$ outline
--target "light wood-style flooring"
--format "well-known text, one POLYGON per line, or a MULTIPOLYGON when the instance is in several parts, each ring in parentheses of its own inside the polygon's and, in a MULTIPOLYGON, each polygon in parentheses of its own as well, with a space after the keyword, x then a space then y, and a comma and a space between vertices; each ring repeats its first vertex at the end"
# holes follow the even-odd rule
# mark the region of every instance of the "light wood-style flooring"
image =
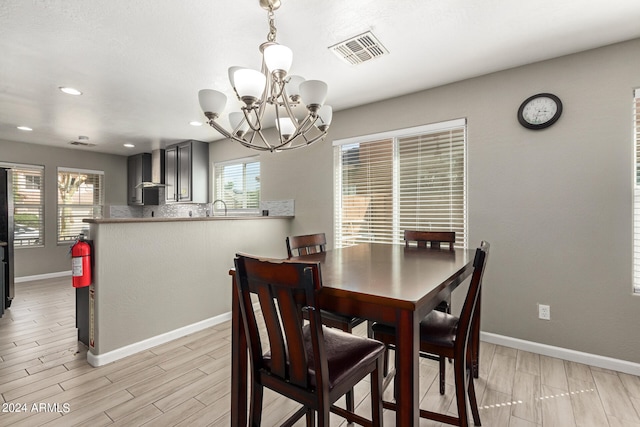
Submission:
MULTIPOLYGON (((16 284, 16 299, 0 321, 0 426, 155 426, 228 426, 230 405, 230 326, 228 322, 151 349, 99 368, 92 368, 86 361, 86 348, 77 342, 75 323, 75 293, 68 278, 35 281, 16 284)), ((640 378, 633 376, 484 343, 481 348, 481 372, 476 384, 483 426, 510 427, 549 426, 640 427, 640 378)), ((454 386, 449 375, 445 397, 438 394, 436 362, 420 360, 421 408, 455 413, 454 386)), ((297 408, 294 403, 268 392, 265 397, 263 426, 275 426, 297 408)), ((356 389, 358 412, 369 418, 368 382, 363 380, 356 389)), ((394 426, 394 413, 385 410, 385 425, 394 426)), ((422 419, 423 426, 441 426, 422 419)), ((339 417, 331 420, 337 426, 344 424, 339 417)), ((364 327, 356 332, 364 334, 364 327)))

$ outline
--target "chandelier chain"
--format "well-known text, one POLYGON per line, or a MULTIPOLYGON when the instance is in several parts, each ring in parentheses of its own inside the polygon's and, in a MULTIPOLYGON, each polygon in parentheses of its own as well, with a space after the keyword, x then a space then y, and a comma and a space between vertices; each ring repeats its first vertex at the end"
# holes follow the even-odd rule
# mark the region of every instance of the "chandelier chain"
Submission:
POLYGON ((275 42, 277 30, 275 26, 275 21, 274 17, 273 6, 269 6, 268 14, 269 32, 267 36, 267 40, 270 42, 275 42))

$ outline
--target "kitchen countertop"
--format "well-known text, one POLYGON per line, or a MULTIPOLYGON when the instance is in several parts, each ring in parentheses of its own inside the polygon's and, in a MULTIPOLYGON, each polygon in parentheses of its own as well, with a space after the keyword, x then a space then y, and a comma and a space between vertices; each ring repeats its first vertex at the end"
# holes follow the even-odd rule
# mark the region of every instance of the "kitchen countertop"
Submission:
POLYGON ((186 217, 156 217, 134 218, 113 218, 91 219, 85 219, 82 221, 86 223, 97 224, 126 223, 159 222, 168 222, 191 221, 209 221, 232 220, 254 220, 258 219, 262 220, 275 219, 291 219, 295 217, 291 216, 250 216, 246 215, 244 216, 232 216, 186 217))

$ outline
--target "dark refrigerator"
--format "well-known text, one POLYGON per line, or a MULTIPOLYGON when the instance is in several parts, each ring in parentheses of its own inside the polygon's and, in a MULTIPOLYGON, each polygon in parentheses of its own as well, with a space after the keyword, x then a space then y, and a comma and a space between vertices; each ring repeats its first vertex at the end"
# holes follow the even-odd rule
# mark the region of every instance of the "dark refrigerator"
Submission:
POLYGON ((11 169, 4 168, 0 168, 0 264, 0 318, 4 313, 5 309, 9 307, 14 297, 14 266, 13 262, 14 244, 14 229, 13 214, 14 210, 13 201, 13 186, 12 173, 11 169))

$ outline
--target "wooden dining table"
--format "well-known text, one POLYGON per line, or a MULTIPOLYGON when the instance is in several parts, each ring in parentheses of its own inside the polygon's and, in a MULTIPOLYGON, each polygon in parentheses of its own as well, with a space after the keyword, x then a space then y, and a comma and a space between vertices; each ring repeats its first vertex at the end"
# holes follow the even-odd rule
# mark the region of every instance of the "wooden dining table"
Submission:
MULTIPOLYGON (((396 410, 396 426, 417 426, 419 422, 419 322, 473 272, 473 261, 474 251, 459 249, 452 251, 427 250, 390 244, 362 244, 291 259, 294 260, 320 262, 322 288, 319 294, 320 308, 343 314, 396 325, 397 340, 397 364, 395 381, 399 382, 396 402, 387 406, 396 410)), ((245 332, 240 313, 237 294, 234 288, 232 306, 232 355, 231 426, 247 426, 247 348, 245 332)), ((234 276, 233 270, 229 273, 234 276)))

